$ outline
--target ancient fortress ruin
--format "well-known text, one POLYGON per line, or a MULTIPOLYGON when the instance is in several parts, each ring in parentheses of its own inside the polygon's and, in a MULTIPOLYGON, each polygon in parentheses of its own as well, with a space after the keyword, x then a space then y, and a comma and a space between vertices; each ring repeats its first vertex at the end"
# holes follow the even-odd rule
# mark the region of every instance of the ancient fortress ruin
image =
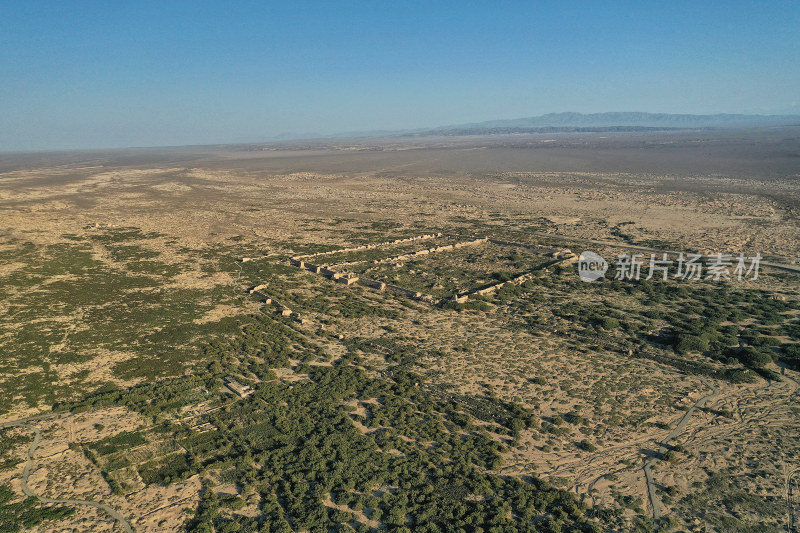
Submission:
MULTIPOLYGON (((339 269, 350 265, 363 263, 366 261, 352 261, 335 264, 313 263, 309 261, 341 253, 362 251, 411 242, 428 240, 443 236, 442 232, 355 247, 345 248, 312 254, 308 254, 291 257, 289 261, 291 265, 325 277, 337 283, 347 286, 358 284, 381 291, 390 291, 420 301, 431 303, 440 303, 433 296, 414 290, 376 280, 361 277, 339 269)), ((373 265, 386 264, 400 267, 406 262, 438 253, 452 251, 465 247, 489 243, 504 246, 511 246, 531 250, 543 251, 542 247, 482 237, 445 245, 426 248, 388 258, 372 260, 373 265)), ((453 299, 459 303, 465 303, 470 297, 493 293, 507 284, 521 284, 532 278, 532 272, 527 272, 512 279, 467 292, 454 294, 453 299)), ((563 262, 574 262, 578 258, 569 250, 559 250, 545 249, 554 260, 539 268, 545 268, 563 262)), ((450 237, 464 239, 459 235, 446 235, 450 237)))

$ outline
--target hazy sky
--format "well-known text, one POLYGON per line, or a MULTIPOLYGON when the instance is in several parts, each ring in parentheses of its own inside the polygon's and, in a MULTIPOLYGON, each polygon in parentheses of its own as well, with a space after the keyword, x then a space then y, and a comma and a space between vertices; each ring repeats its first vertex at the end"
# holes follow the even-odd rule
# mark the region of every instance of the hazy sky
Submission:
POLYGON ((266 140, 277 135, 426 127, 561 112, 644 111, 686 113, 800 113, 800 4, 797 0, 760 2, 712 1, 565 2, 325 1, 316 2, 82 1, 1 0, 0 5, 0 150, 195 144, 266 140))

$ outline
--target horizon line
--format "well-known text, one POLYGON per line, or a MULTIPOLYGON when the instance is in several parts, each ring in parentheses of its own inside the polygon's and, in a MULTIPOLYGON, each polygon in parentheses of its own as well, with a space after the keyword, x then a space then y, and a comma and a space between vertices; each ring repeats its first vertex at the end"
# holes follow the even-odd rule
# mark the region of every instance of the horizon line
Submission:
MULTIPOLYGON (((720 113, 706 114, 639 111, 607 111, 586 113, 571 111, 557 111, 521 117, 492 119, 483 121, 426 127, 342 131, 323 134, 309 133, 302 134, 284 133, 260 140, 242 140, 202 143, 100 146, 69 148, 40 148, 8 150, 0 147, 0 154, 5 155, 63 152, 83 152, 121 150, 172 149, 185 148, 203 148, 245 145, 275 145, 288 142, 359 139, 379 139, 421 133, 434 138, 437 132, 444 132, 459 128, 478 128, 485 124, 532 120, 561 115, 588 117, 607 115, 643 115, 669 117, 714 118, 726 118, 800 120, 800 113, 763 114, 759 113, 720 113)), ((566 131, 572 128, 608 128, 615 127, 646 128, 646 131, 680 131, 704 129, 745 129, 768 125, 751 122, 746 124, 734 122, 727 124, 684 126, 643 126, 635 124, 595 125, 568 125, 531 127, 527 129, 537 129, 565 130, 544 132, 529 131, 528 134, 547 133, 594 133, 590 131, 566 131)), ((788 127, 800 125, 786 123, 771 125, 788 127)), ((502 135, 515 133, 491 133, 487 131, 486 135, 502 135)), ((635 133, 636 131, 619 130, 615 133, 635 133)), ((468 133, 459 135, 442 135, 450 137, 461 136, 467 137, 468 133)), ((483 126, 487 130, 500 126, 483 126)))

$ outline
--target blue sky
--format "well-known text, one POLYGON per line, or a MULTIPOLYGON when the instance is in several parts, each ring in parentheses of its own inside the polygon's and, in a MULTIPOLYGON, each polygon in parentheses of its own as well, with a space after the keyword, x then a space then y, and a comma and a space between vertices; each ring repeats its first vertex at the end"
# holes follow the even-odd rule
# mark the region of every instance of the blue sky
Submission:
POLYGON ((684 113, 800 113, 800 1, 743 2, 509 2, 383 1, 267 2, 137 1, 133 2, 0 0, 0 150, 200 144, 266 140, 274 136, 425 127, 561 112, 646 111, 684 113))

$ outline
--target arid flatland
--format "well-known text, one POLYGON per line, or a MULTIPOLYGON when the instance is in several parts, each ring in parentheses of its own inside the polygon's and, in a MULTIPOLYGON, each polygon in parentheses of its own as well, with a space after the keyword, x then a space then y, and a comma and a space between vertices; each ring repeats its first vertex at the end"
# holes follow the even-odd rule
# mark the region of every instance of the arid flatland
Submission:
POLYGON ((785 490, 800 462, 800 127, 631 133, 587 133, 332 140, 275 144, 0 155, 0 524, 40 531, 375 531, 506 531, 783 531, 795 505, 785 490), (758 278, 613 280, 617 255, 663 253, 761 255, 758 278), (578 278, 576 258, 584 249, 599 253, 612 265, 605 278, 588 284, 578 278), (312 271, 305 262, 343 273, 343 280, 312 271))

